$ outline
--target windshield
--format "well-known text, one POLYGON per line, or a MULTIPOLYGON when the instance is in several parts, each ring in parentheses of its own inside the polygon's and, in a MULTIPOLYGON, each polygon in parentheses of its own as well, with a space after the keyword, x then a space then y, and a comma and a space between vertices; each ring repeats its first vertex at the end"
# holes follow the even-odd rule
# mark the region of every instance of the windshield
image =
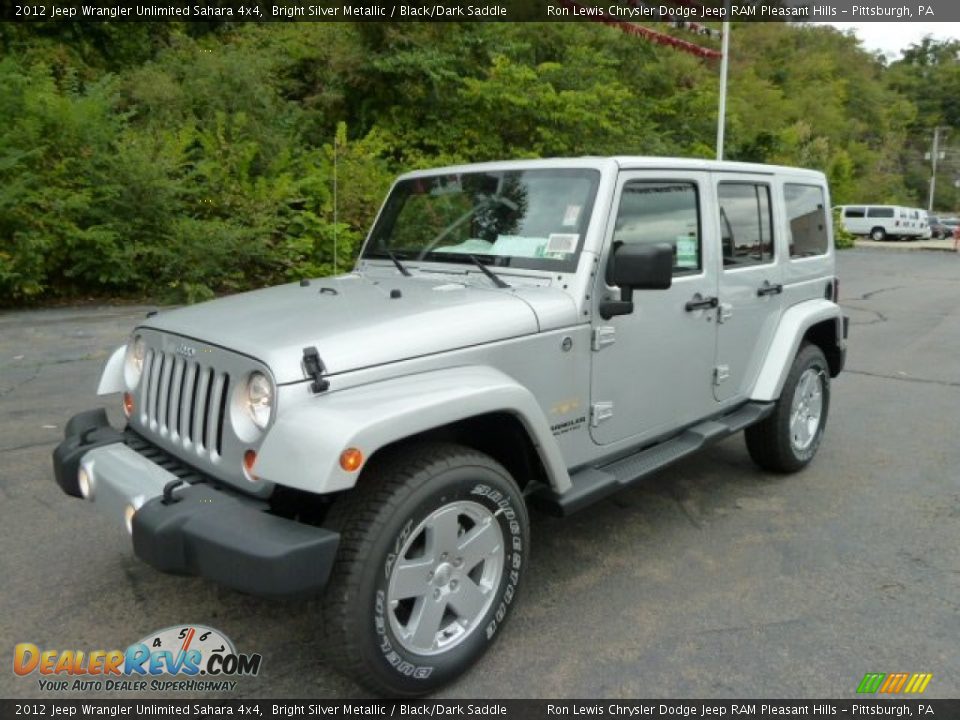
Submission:
POLYGON ((366 258, 396 257, 401 259, 472 263, 471 255, 488 264, 503 266, 560 271, 574 271, 589 220, 600 175, 599 171, 586 169, 537 169, 533 170, 473 172, 403 180, 395 186, 373 231, 363 254, 366 258))

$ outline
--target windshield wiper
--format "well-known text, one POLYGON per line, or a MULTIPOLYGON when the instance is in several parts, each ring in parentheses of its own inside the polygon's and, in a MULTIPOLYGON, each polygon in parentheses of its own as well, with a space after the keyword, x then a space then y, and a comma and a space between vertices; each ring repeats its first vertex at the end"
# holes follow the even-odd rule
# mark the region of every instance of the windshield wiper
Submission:
POLYGON ((396 267, 403 276, 409 277, 412 275, 409 271, 401 262, 395 254, 391 251, 386 251, 386 254, 396 267))
POLYGON ((476 255, 471 254, 466 256, 499 288, 509 288, 511 286, 494 273, 480 261, 476 255))

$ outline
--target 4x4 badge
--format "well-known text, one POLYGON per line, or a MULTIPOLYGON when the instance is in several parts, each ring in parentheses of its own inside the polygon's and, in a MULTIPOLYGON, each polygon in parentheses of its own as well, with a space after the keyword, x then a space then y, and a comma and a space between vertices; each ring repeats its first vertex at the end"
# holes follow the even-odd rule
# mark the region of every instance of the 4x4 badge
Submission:
POLYGON ((182 356, 187 357, 192 357, 196 355, 196 348, 188 345, 183 344, 175 347, 175 353, 182 356))

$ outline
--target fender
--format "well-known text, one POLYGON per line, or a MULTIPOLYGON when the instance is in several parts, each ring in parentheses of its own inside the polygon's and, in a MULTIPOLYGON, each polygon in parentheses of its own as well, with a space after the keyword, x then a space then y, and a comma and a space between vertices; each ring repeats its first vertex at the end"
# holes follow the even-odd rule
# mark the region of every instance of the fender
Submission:
POLYGON ((830 301, 823 298, 799 303, 787 309, 782 316, 762 367, 750 396, 751 400, 770 402, 778 399, 793 359, 807 330, 814 325, 825 320, 836 320, 842 316, 841 307, 830 301))
POLYGON ((537 450, 553 489, 560 494, 570 488, 571 482, 562 455, 540 406, 529 391, 504 373, 486 366, 465 366, 400 377, 315 397, 280 414, 263 441, 253 470, 259 478, 316 493, 326 493, 349 489, 357 483, 359 473, 346 472, 339 465, 340 453, 354 446, 368 459, 379 449, 398 440, 457 421, 492 412, 511 412, 521 421, 537 450))
POLYGON ((126 350, 126 345, 123 345, 113 352, 106 364, 102 373, 97 390, 97 395, 104 395, 114 393, 122 392, 127 389, 124 377, 124 362, 126 350))

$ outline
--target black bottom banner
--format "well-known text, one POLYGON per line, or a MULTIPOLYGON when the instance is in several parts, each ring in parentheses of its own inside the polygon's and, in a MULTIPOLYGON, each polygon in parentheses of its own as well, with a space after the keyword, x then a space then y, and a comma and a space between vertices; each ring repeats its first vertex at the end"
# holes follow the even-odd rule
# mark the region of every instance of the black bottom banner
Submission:
POLYGON ((0 700, 0 718, 90 718, 119 717, 142 718, 173 716, 183 718, 229 716, 258 718, 343 717, 411 718, 416 717, 496 717, 517 720, 568 717, 594 717, 636 719, 711 718, 729 717, 747 720, 762 720, 791 717, 835 717, 934 718, 949 720, 960 718, 960 700, 872 699, 813 700, 456 700, 399 701, 339 700, 157 700, 0 700))

